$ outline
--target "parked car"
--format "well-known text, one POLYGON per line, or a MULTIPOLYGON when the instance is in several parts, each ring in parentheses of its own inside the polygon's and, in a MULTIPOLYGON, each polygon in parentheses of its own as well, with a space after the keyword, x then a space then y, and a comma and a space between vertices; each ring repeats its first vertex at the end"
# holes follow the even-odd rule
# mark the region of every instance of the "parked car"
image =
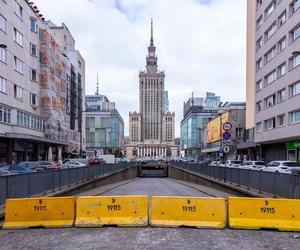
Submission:
POLYGON ((280 173, 287 173, 300 174, 300 164, 296 162, 292 161, 271 161, 271 162, 267 164, 263 169, 262 167, 262 171, 280 173))
POLYGON ((218 161, 211 161, 209 165, 212 166, 218 166, 218 161))
POLYGON ((234 160, 226 160, 228 161, 224 161, 226 162, 222 164, 222 166, 229 167, 239 168, 242 164, 242 161, 234 160))
POLYGON ((4 168, 0 168, 0 176, 4 176, 11 175, 11 173, 5 169, 4 168))
POLYGON ((41 166, 38 162, 30 161, 24 161, 26 162, 22 162, 17 165, 20 166, 24 167, 29 168, 35 171, 44 171, 45 169, 45 168, 41 166))
POLYGON ((55 170, 60 169, 60 166, 55 163, 56 162, 48 161, 38 161, 39 165, 46 170, 55 170))
POLYGON ((240 166, 245 169, 256 170, 260 170, 266 166, 266 163, 262 161, 247 161, 242 165, 240 166))
POLYGON ((9 172, 15 174, 25 174, 34 173, 35 171, 29 168, 17 165, 10 165, 8 169, 9 172))
POLYGON ((63 168, 69 168, 80 167, 84 167, 88 165, 85 164, 80 162, 76 159, 67 159, 63 161, 63 168))

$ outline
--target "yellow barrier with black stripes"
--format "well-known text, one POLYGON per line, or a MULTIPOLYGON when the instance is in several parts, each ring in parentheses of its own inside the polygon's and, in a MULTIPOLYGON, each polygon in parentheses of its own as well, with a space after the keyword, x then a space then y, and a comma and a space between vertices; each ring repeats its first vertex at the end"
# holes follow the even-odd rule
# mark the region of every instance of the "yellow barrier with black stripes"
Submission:
POLYGON ((79 197, 77 200, 76 212, 76 216, 75 227, 100 227, 104 225, 131 226, 144 226, 148 225, 148 196, 101 196, 97 197, 93 196, 89 196, 85 197, 79 197))
POLYGON ((262 229, 266 228, 271 229, 277 229, 281 231, 300 231, 300 200, 282 199, 254 198, 237 198, 229 197, 228 200, 229 224, 229 228, 244 229, 262 229))
POLYGON ((34 227, 72 227, 74 223, 75 215, 75 201, 74 197, 63 197, 59 198, 36 198, 14 199, 10 199, 6 200, 5 215, 5 222, 3 226, 4 229, 14 229, 34 227))
POLYGON ((151 208, 151 217, 150 221, 153 226, 177 227, 182 226, 191 226, 199 228, 224 228, 226 224, 226 210, 225 199, 221 198, 179 197, 175 197, 153 196, 151 200, 152 207, 151 208))

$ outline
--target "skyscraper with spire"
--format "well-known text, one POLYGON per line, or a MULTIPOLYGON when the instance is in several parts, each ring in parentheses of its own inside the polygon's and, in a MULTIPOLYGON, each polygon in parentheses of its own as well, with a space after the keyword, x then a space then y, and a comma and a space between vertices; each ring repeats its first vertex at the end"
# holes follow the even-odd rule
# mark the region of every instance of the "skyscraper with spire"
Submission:
POLYGON ((150 44, 148 48, 148 54, 146 58, 146 69, 139 72, 139 112, 133 112, 129 113, 129 143, 126 147, 126 153, 128 158, 137 158, 150 157, 163 158, 169 156, 177 157, 177 149, 175 145, 175 113, 168 112, 164 112, 165 88, 165 75, 164 71, 159 71, 157 63, 158 59, 156 55, 156 48, 154 44, 153 29, 153 22, 151 19, 151 29, 150 44))

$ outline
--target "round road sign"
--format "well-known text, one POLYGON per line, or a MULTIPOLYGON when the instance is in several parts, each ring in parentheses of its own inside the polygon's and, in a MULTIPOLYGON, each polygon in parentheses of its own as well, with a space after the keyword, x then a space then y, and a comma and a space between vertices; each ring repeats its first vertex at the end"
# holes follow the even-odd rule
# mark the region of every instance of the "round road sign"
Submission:
POLYGON ((224 147, 223 145, 223 152, 227 154, 228 153, 230 152, 230 146, 229 145, 225 145, 224 147))
POLYGON ((232 124, 229 122, 225 122, 223 125, 223 130, 226 131, 230 131, 232 128, 232 124))

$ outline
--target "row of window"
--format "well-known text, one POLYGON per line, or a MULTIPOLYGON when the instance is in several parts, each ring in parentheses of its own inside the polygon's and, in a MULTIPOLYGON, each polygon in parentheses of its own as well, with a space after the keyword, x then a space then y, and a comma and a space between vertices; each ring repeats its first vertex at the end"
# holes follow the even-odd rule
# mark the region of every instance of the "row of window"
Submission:
MULTIPOLYGON (((14 97, 19 100, 22 101, 23 99, 23 95, 24 89, 18 86, 19 85, 14 85, 14 97)), ((31 93, 30 94, 30 105, 37 108, 38 104, 37 94, 31 93)), ((6 88, 7 80, 4 78, 0 76, 0 92, 6 93, 6 88)))
MULTIPOLYGON (((286 94, 286 90, 285 88, 278 91, 277 90, 277 94, 275 93, 269 96, 262 101, 262 100, 257 102, 256 105, 256 112, 260 112, 263 108, 264 107, 266 109, 273 106, 277 103, 277 104, 282 102, 286 100, 287 95, 286 94), (277 95, 277 99, 276 97, 277 95)), ((297 83, 292 84, 288 87, 289 95, 289 97, 293 97, 300 94, 300 82, 295 82, 297 83)))
MULTIPOLYGON (((256 71, 257 71, 262 68, 264 62, 265 65, 266 64, 276 56, 276 54, 280 53, 282 50, 286 48, 287 44, 286 40, 287 40, 286 36, 285 36, 279 40, 272 48, 265 53, 263 57, 259 58, 256 63, 256 71)), ((300 22, 298 25, 289 32, 291 40, 292 41, 293 41, 300 37, 300 22)), ((257 51, 263 46, 262 37, 260 37, 256 42, 256 47, 257 51)))
POLYGON ((24 127, 29 128, 40 131, 44 131, 44 121, 40 118, 35 116, 18 110, 17 113, 17 125, 24 127))
MULTIPOLYGON (((286 114, 282 114, 276 117, 273 117, 262 122, 260 122, 256 123, 256 131, 257 133, 274 129, 277 127, 277 128, 282 127, 286 125, 286 114)), ((296 110, 288 113, 289 119, 289 124, 293 124, 298 123, 300 122, 300 110, 296 110)))
MULTIPOLYGON (((258 91, 274 82, 277 79, 284 75, 286 72, 287 71, 286 62, 284 62, 277 67, 277 69, 274 69, 263 77, 263 79, 258 80, 256 83, 256 91, 258 91)), ((298 66, 300 65, 300 53, 298 54, 296 54, 291 57, 290 58, 288 62, 289 70, 293 69, 298 66)))
MULTIPOLYGON (((266 20, 274 11, 277 6, 281 1, 282 0, 272 0, 271 2, 264 11, 264 20, 266 20)), ((289 5, 289 12, 290 16, 293 15, 300 6, 300 0, 293 0, 289 5)), ((256 24, 257 30, 262 26, 263 22, 263 15, 262 15, 257 19, 256 24)), ((283 23, 284 23, 286 19, 286 9, 277 19, 283 23)), ((258 1, 259 6, 260 5, 262 1, 258 1)))

